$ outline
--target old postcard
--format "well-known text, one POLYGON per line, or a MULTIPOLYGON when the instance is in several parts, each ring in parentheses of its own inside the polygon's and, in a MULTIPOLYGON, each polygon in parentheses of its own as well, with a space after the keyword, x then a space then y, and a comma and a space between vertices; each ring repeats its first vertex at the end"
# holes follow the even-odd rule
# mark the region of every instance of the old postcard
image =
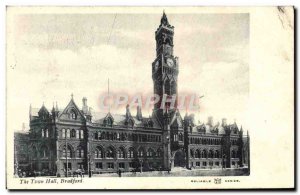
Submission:
POLYGON ((12 7, 7 9, 6 42, 6 68, 7 90, 6 142, 7 146, 6 163, 7 189, 231 189, 294 188, 294 134, 294 7, 12 7))

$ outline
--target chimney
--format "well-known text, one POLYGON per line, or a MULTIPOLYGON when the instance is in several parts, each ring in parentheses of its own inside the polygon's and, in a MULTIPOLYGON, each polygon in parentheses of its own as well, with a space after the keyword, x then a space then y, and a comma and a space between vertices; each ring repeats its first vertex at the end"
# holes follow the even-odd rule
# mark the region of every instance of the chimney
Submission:
POLYGON ((85 114, 88 112, 87 99, 86 97, 83 97, 82 101, 83 105, 82 110, 85 114))
POLYGON ((208 118, 208 122, 206 123, 210 126, 213 126, 213 117, 211 116, 209 117, 208 118))
POLYGON ((227 120, 228 119, 224 118, 222 120, 222 127, 227 126, 227 120))
POLYGON ((141 107, 139 106, 137 106, 137 116, 136 114, 137 119, 141 121, 142 120, 142 116, 141 107))

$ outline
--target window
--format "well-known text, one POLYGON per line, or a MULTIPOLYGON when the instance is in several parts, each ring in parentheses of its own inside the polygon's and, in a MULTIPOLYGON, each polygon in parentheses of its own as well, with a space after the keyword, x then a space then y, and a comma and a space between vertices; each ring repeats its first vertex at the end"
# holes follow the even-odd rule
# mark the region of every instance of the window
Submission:
POLYGON ((118 158, 125 158, 125 152, 123 148, 119 148, 118 153, 118 158))
POLYGON ((44 129, 42 129, 41 134, 42 132, 42 137, 44 137, 44 129))
POLYGON ((42 146, 41 150, 40 151, 40 157, 42 158, 44 158, 48 157, 48 150, 46 146, 42 146))
POLYGON ((72 129, 71 132, 71 137, 74 138, 76 137, 76 133, 75 129, 72 129))
POLYGON ((114 169, 114 163, 107 163, 109 169, 114 169))
POLYGON ((80 137, 79 132, 80 134, 79 130, 76 130, 76 138, 79 139, 80 137))
POLYGON ((83 171, 84 167, 84 164, 83 163, 79 163, 77 164, 78 168, 78 169, 82 169, 83 171))
POLYGON ((102 148, 98 147, 97 147, 95 151, 95 158, 103 158, 103 152, 102 148))
POLYGON ((197 149, 196 151, 195 158, 200 158, 200 150, 197 149))
POLYGON ((72 170, 72 164, 70 163, 69 162, 67 167, 67 163, 64 163, 64 171, 67 170, 72 170))
POLYGON ((190 154, 193 159, 194 157, 194 150, 190 149, 190 154))
POLYGON ((84 131, 82 130, 80 130, 80 139, 84 139, 84 131))
POLYGON ((179 135, 179 141, 183 141, 183 136, 181 132, 179 135))
POLYGON ((209 163, 210 166, 213 166, 213 162, 211 160, 209 163))
POLYGON ((108 148, 107 150, 106 157, 109 158, 114 158, 114 153, 112 148, 108 148))
POLYGON ((218 166, 219 166, 220 163, 219 162, 215 162, 215 165, 218 166))
POLYGON ((96 169, 102 169, 103 167, 102 163, 101 162, 97 162, 96 164, 95 162, 96 169))
POLYGON ((67 147, 67 151, 66 152, 66 148, 64 145, 62 152, 62 157, 66 157, 71 158, 72 154, 70 146, 67 147))
POLYGON ((235 162, 233 160, 232 165, 235 166, 235 162))
POLYGON ((130 168, 135 168, 135 163, 134 162, 130 162, 129 165, 130 168))
POLYGON ((129 148, 127 156, 129 158, 133 158, 134 156, 134 149, 133 148, 129 148))
POLYGON ((98 133, 96 133, 98 132, 94 133, 94 137, 97 141, 98 139, 98 133))
POLYGON ((162 153, 160 149, 158 149, 157 152, 157 157, 161 157, 161 153, 162 153))
POLYGON ((196 162, 196 166, 200 166, 200 162, 196 162))
POLYGON ((67 129, 67 138, 70 138, 70 129, 67 129))
POLYGON ((204 166, 207 166, 207 162, 202 162, 203 167, 204 166))
POLYGON ((45 137, 48 138, 49 136, 49 130, 47 128, 45 131, 45 137))
POLYGON ((149 148, 147 152, 147 157, 152 157, 154 153, 153 149, 149 148))
POLYGON ((79 158, 83 158, 84 156, 84 151, 82 147, 78 147, 77 152, 77 157, 79 158))
POLYGON ((143 157, 144 156, 144 152, 143 148, 139 148, 138 153, 138 157, 143 157))
POLYGON ((77 120, 76 119, 76 114, 74 110, 72 110, 71 113, 71 119, 77 120))
POLYGON ((120 168, 124 169, 125 167, 125 163, 119 163, 119 168, 120 168))

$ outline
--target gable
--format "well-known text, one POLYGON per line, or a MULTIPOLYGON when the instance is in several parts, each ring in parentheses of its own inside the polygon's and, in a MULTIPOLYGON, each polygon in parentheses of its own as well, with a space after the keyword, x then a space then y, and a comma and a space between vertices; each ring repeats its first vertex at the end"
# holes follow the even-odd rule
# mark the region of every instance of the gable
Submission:
POLYGON ((77 106, 73 100, 72 98, 71 100, 64 110, 59 114, 58 119, 61 120, 66 120, 82 122, 85 121, 85 117, 84 116, 77 106))

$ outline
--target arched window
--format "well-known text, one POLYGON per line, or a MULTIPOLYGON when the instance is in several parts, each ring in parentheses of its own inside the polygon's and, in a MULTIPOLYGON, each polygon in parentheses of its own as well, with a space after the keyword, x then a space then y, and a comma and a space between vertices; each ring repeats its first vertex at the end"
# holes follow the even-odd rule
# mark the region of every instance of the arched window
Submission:
POLYGON ((41 129, 41 133, 42 135, 40 136, 44 137, 45 136, 44 133, 44 129, 41 129))
POLYGON ((62 152, 62 157, 66 157, 71 158, 72 156, 72 151, 70 146, 67 146, 67 149, 66 146, 64 146, 62 152))
POLYGON ((62 136, 60 137, 65 138, 66 134, 65 129, 62 129, 62 136))
POLYGON ((133 148, 129 148, 127 156, 129 158, 133 158, 134 156, 134 149, 133 148))
POLYGON ((72 119, 76 120, 77 116, 75 111, 73 110, 72 109, 70 113, 71 119, 72 119))
POLYGON ((149 148, 147 152, 147 157, 153 157, 154 153, 153 149, 151 148, 149 148))
POLYGON ((118 153, 118 158, 125 158, 125 152, 124 148, 119 148, 118 153))
POLYGON ((47 147, 46 146, 42 146, 40 152, 40 157, 43 158, 47 158, 49 156, 49 152, 47 147))
POLYGON ((106 157, 109 158, 114 158, 115 156, 114 151, 112 147, 109 147, 106 152, 106 157))
POLYGON ((162 152, 160 148, 157 150, 157 157, 161 157, 162 156, 162 152))
POLYGON ((213 157, 217 158, 220 158, 220 154, 218 150, 215 151, 215 156, 213 157))
POLYGON ((195 158, 200 158, 201 154, 200 156, 200 150, 198 148, 196 151, 195 158))
POLYGON ((49 136, 49 130, 47 128, 45 131, 45 137, 48 138, 49 136))
POLYGON ((84 139, 84 131, 82 130, 80 130, 80 139, 84 139))
POLYGON ((193 159, 194 157, 194 150, 192 149, 190 149, 190 154, 193 159))
POLYGON ((71 132, 71 137, 74 138, 76 137, 76 133, 75 129, 72 129, 71 132))
POLYGON ((202 152, 202 158, 207 158, 207 152, 208 151, 204 150, 202 152))
POLYGON ((80 130, 76 130, 76 138, 79 139, 80 137, 80 130))
POLYGON ((35 146, 33 146, 32 150, 32 154, 33 158, 37 158, 37 154, 38 154, 37 150, 35 146))
POLYGON ((70 129, 67 129, 67 138, 70 138, 70 129))
POLYGON ((179 141, 183 141, 183 136, 181 132, 179 135, 179 141))
POLYGON ((103 158, 103 153, 104 155, 103 151, 104 150, 100 147, 97 147, 95 150, 95 158, 103 158))
POLYGON ((84 151, 83 147, 79 146, 77 149, 77 157, 80 158, 84 158, 84 151))
POLYGON ((144 150, 141 146, 138 151, 138 157, 143 157, 144 155, 144 150))
POLYGON ((214 153, 213 152, 212 150, 209 150, 208 158, 213 158, 214 153))

